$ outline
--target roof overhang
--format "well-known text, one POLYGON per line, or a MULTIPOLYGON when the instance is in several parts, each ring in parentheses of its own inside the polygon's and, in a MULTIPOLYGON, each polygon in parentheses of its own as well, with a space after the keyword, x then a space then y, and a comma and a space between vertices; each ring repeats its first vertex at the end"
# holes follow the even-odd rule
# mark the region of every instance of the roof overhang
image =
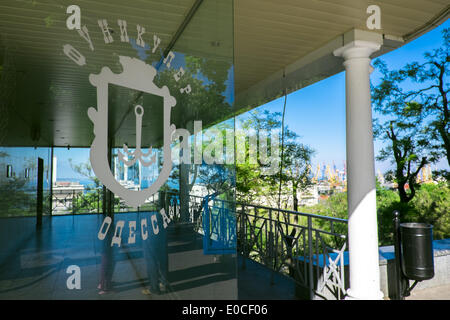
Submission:
POLYGON ((372 55, 372 59, 400 47, 436 27, 448 19, 450 6, 444 1, 353 1, 349 0, 343 1, 260 1, 250 0, 236 2, 235 16, 236 105, 239 113, 253 108, 343 71, 342 59, 333 55, 333 51, 356 39, 380 42, 382 48, 372 55), (367 7, 373 4, 379 5, 381 12, 381 29, 368 31, 366 20, 371 15, 366 12, 367 7))

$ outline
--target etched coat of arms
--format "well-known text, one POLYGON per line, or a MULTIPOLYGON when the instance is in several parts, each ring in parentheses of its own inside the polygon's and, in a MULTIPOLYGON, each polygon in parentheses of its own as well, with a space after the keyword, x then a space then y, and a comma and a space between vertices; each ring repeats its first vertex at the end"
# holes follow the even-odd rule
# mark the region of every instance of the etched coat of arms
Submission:
MULTIPOLYGON (((167 86, 160 88, 153 82, 157 72, 155 68, 136 58, 120 56, 119 60, 123 68, 123 72, 118 74, 113 73, 108 67, 103 67, 99 74, 90 74, 89 79, 90 83, 97 88, 97 109, 90 107, 87 114, 94 125, 94 133, 95 137, 90 148, 90 160, 92 168, 99 180, 112 192, 123 199, 128 206, 140 206, 159 189, 168 179, 172 168, 171 147, 172 134, 175 130, 175 125, 171 124, 171 110, 176 104, 176 99, 171 95, 167 86), (163 165, 156 180, 148 188, 140 190, 130 190, 121 185, 114 176, 111 170, 108 159, 108 88, 110 84, 119 86, 161 97, 163 101, 163 165)), ((127 144, 123 146, 124 153, 119 151, 118 156, 121 161, 130 166, 139 161, 141 165, 148 166, 156 161, 156 156, 152 154, 151 146, 146 152, 141 149, 142 121, 144 114, 144 108, 140 105, 136 105, 134 109, 136 120, 136 147, 134 151, 129 151, 127 144)))

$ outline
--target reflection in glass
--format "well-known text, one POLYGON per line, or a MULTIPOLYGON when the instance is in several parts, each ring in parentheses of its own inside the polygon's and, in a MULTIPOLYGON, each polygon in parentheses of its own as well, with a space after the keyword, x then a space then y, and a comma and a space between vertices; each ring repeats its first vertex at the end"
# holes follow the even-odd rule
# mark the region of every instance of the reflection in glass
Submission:
MULTIPOLYGON (((233 64, 233 9, 231 0, 210 0, 202 2, 187 24, 183 24, 184 14, 190 11, 190 3, 179 2, 175 5, 163 4, 159 1, 147 1, 127 6, 127 11, 119 1, 99 1, 82 3, 83 21, 90 36, 65 28, 66 12, 59 7, 44 3, 17 2, 8 7, 7 17, 19 17, 29 22, 28 27, 0 28, 2 60, 1 84, 0 170, 5 173, 10 164, 10 175, 2 174, 0 181, 0 298, 49 299, 232 299, 237 297, 235 267, 234 162, 225 163, 220 155, 213 154, 218 163, 205 162, 201 150, 207 150, 209 139, 201 140, 198 136, 213 128, 234 130, 232 112, 234 99, 233 64), (104 187, 90 167, 89 151, 94 137, 93 126, 87 112, 88 108, 97 108, 96 90, 89 80, 91 74, 98 74, 106 67, 116 74, 122 73, 119 55, 139 59, 156 70, 155 83, 160 88, 167 87, 176 101, 169 118, 177 131, 172 140, 173 166, 169 178, 163 187, 138 207, 131 207, 104 187), (36 196, 36 161, 39 156, 44 159, 44 189, 44 212, 52 213, 52 219, 44 219, 41 230, 35 228, 36 196), (74 265, 81 269, 81 289, 70 289, 67 285, 69 267, 74 265), (108 21, 107 38, 97 24, 97 20, 108 21), (121 40, 123 21, 127 21, 128 41, 121 40), (107 216, 112 219, 108 230, 100 230, 107 216), (64 48, 71 50, 71 57, 64 53, 64 48), (177 162, 177 156, 191 161, 177 162), (143 26, 147 32, 138 35, 143 26), (81 56, 85 64, 80 66, 81 56)), ((108 137, 107 156, 112 176, 125 188, 137 191, 149 188, 155 181, 164 165, 162 113, 161 100, 148 94, 111 84, 108 88, 108 137), (149 159, 155 159, 149 166, 121 161, 118 152, 124 153, 133 152, 139 144, 143 150, 152 150, 149 159), (136 105, 143 107, 140 137, 136 125, 136 105)), ((15 21, 9 20, 3 25, 14 25, 15 21)))

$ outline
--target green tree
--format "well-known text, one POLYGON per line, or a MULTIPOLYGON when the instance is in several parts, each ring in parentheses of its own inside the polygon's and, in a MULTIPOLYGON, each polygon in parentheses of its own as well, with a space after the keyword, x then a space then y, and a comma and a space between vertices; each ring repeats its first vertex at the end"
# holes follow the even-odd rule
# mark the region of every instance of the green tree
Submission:
POLYGON ((102 204, 99 192, 87 192, 87 193, 77 196, 72 200, 72 204, 73 210, 76 213, 87 212, 96 212, 101 209, 102 204))
POLYGON ((396 169, 387 171, 387 179, 397 182, 397 189, 400 197, 400 201, 406 203, 412 200, 415 196, 417 185, 417 176, 422 168, 428 163, 437 161, 437 158, 429 148, 426 137, 414 124, 405 120, 398 119, 397 121, 389 120, 381 124, 376 119, 374 122, 374 136, 384 141, 388 142, 379 152, 376 160, 390 160, 396 169), (407 191, 407 184, 410 190, 407 191))
MULTIPOLYGON (((214 126, 226 119, 229 115, 232 107, 226 94, 229 87, 227 82, 232 65, 231 61, 185 55, 183 68, 184 73, 180 80, 175 80, 178 68, 169 68, 159 71, 155 83, 159 86, 168 86, 177 102, 171 113, 171 122, 175 124, 177 128, 186 128, 193 134, 193 122, 201 120, 204 129, 214 126), (190 93, 181 92, 180 88, 185 88, 190 86, 190 93)), ((189 194, 194 184, 198 181, 206 187, 210 195, 220 195, 225 199, 229 198, 234 189, 234 182, 230 180, 230 169, 227 165, 189 164, 181 163, 171 172, 171 180, 178 180, 178 190, 180 198, 180 213, 182 221, 187 221, 189 214, 189 194)))
MULTIPOLYGON (((382 74, 381 81, 377 86, 372 87, 372 98, 375 111, 379 113, 380 117, 374 121, 374 133, 375 137, 389 143, 380 152, 376 159, 380 160, 391 160, 396 169, 387 172, 388 178, 396 182, 401 202, 406 203, 412 200, 416 194, 417 184, 417 176, 422 168, 428 163, 434 163, 444 156, 450 165, 450 147, 448 98, 449 86, 447 79, 449 72, 448 64, 450 60, 450 30, 446 28, 443 32, 443 45, 439 48, 424 54, 425 63, 412 62, 397 70, 389 70, 386 64, 379 59, 374 63, 376 67, 382 74)), ((448 176, 444 171, 441 176, 448 176)))
MULTIPOLYGON (((283 147, 283 153, 279 152, 278 165, 276 172, 263 170, 266 166, 262 165, 259 153, 258 156, 258 164, 253 164, 246 163, 242 165, 237 165, 237 189, 241 196, 245 197, 245 193, 251 185, 254 194, 249 196, 257 197, 262 195, 274 206, 278 206, 279 187, 281 182, 281 192, 284 198, 292 197, 293 207, 294 212, 298 210, 298 191, 302 191, 306 189, 311 185, 311 181, 309 173, 309 168, 314 151, 311 147, 300 142, 300 136, 285 126, 284 131, 284 143, 278 142, 279 148, 283 147), (283 158, 281 169, 281 153, 283 158)), ((250 117, 242 123, 242 128, 246 131, 254 129, 258 138, 262 132, 271 132, 280 131, 282 124, 281 117, 281 113, 265 111, 254 111, 250 112, 250 117)), ((272 140, 275 136, 269 136, 267 145, 272 145, 272 140)), ((271 156, 277 156, 271 149, 271 156)), ((287 209, 287 201, 283 206, 287 209)), ((250 150, 247 146, 245 150, 250 150)))
POLYGON ((307 190, 312 184, 309 168, 314 150, 309 146, 299 143, 291 143, 286 146, 286 150, 283 156, 285 169, 282 174, 282 178, 286 181, 290 182, 292 186, 293 208, 294 211, 298 211, 298 192, 307 190))
MULTIPOLYGON (((348 219, 347 191, 338 193, 331 194, 329 198, 320 202, 314 206, 306 207, 302 207, 302 212, 343 219, 348 219)), ((348 227, 346 223, 333 223, 333 230, 331 229, 331 225, 329 221, 324 219, 312 219, 313 227, 327 232, 333 232, 337 234, 346 235, 348 227)), ((320 234, 327 246, 334 248, 341 248, 346 240, 340 237, 324 233, 320 234)))
MULTIPOLYGON (((72 159, 69 159, 69 164, 72 169, 79 174, 87 178, 93 182, 93 187, 89 186, 86 187, 86 192, 74 198, 72 202, 73 211, 78 213, 84 211, 92 212, 97 210, 101 207, 102 203, 102 192, 100 192, 102 185, 99 179, 95 175, 93 171, 92 167, 89 162, 76 164, 73 163, 72 159)), ((115 204, 118 204, 119 199, 115 199, 115 204)))
POLYGON ((450 217, 447 212, 450 208, 450 188, 447 182, 423 184, 418 188, 416 196, 410 202, 406 203, 400 202, 399 195, 394 191, 377 185, 377 205, 378 219, 379 245, 389 245, 393 244, 393 211, 397 210, 401 213, 401 222, 414 222, 427 223, 433 225, 433 239, 442 239, 450 237, 450 217))
POLYGON ((23 178, 18 177, 14 177, 0 181, 0 203, 1 211, 0 216, 29 215, 36 215, 36 197, 34 193, 27 192, 26 188, 27 180, 23 178))
POLYGON ((428 142, 428 147, 436 153, 446 157, 450 167, 450 115, 448 105, 448 94, 450 89, 448 79, 450 72, 450 28, 442 31, 443 40, 442 46, 424 54, 425 63, 412 62, 407 64, 399 70, 389 70, 383 61, 378 60, 374 63, 376 67, 382 74, 381 83, 372 89, 372 98, 376 111, 384 115, 392 115, 402 120, 407 119, 409 123, 420 127, 428 142))
POLYGON ((405 214, 404 214, 409 206, 409 204, 400 202, 400 198, 398 193, 394 190, 389 189, 382 186, 377 182, 376 196, 377 202, 377 217, 378 225, 379 245, 389 245, 393 244, 393 212, 398 209, 402 215, 402 219, 404 218, 405 214))
POLYGON ((411 205, 408 209, 406 217, 408 221, 427 223, 433 225, 433 235, 434 239, 442 239, 450 237, 450 215, 448 214, 450 210, 450 189, 449 184, 445 182, 442 182, 438 184, 423 184, 418 191, 418 196, 411 201, 411 205))

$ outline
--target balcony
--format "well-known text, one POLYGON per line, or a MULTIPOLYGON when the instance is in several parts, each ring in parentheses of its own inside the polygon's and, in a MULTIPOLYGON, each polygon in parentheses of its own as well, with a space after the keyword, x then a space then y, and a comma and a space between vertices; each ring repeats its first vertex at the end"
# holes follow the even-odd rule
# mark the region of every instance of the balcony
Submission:
MULTIPOLYGON (((240 280, 254 286, 256 282, 249 280, 257 274, 266 279, 269 273, 267 285, 272 285, 276 282, 282 283, 282 286, 290 289, 280 295, 275 295, 279 299, 286 297, 286 293, 293 290, 291 298, 306 299, 341 299, 345 296, 348 285, 348 262, 344 258, 344 253, 347 247, 347 220, 336 218, 241 203, 232 203, 223 200, 190 196, 189 210, 189 220, 193 222, 198 232, 203 235, 203 249, 205 254, 219 254, 237 252, 239 257, 240 293, 249 298, 262 290, 247 290, 240 280), (247 268, 253 272, 245 272, 247 268)), ((180 203, 178 194, 166 194, 166 210, 176 217, 180 217, 180 203)), ((260 283, 256 286, 267 286, 260 283)))

